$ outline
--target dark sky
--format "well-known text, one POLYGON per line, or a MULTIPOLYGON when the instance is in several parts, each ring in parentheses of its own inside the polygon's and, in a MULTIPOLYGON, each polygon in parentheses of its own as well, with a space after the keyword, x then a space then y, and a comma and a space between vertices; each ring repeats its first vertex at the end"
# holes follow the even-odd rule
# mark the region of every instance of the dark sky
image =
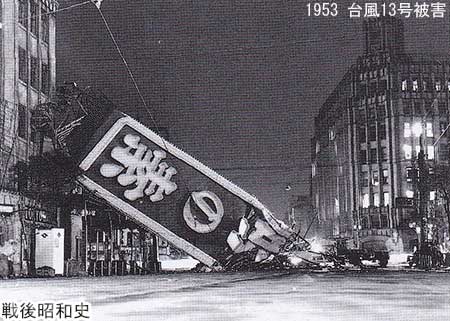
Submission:
MULTIPOLYGON (((313 119, 319 107, 363 49, 362 18, 349 18, 348 1, 338 1, 338 17, 307 17, 306 1, 194 1, 104 0, 101 8, 133 72, 150 110, 159 125, 169 129, 169 140, 259 198, 281 218, 286 210, 288 200, 292 195, 309 193, 310 153, 313 119), (293 187, 289 192, 285 190, 286 185, 293 187)), ((94 5, 89 4, 57 13, 57 82, 74 81, 83 86, 92 86, 101 90, 122 110, 150 125, 148 113, 144 109, 121 60, 94 5)), ((450 13, 446 13, 445 19, 405 19, 406 51, 448 55, 450 13)), ((61 8, 83 1, 60 1, 61 8)))

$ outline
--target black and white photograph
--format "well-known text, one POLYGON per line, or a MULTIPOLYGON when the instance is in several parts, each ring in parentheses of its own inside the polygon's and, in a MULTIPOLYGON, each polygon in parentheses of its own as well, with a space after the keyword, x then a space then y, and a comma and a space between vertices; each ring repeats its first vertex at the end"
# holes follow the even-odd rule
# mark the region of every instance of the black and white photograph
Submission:
POLYGON ((0 0, 0 321, 276 321, 450 321, 450 1, 348 0, 323 1, 289 0, 0 0))

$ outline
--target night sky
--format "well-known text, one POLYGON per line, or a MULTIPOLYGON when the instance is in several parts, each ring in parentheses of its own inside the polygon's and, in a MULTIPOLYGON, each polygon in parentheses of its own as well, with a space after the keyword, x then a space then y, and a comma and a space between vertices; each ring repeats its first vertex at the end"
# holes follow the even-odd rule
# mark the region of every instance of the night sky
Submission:
MULTIPOLYGON (((349 1, 338 1, 338 17, 307 17, 306 1, 182 1, 104 0, 101 8, 125 56, 158 126, 167 127, 170 141, 259 198, 281 218, 285 215, 288 199, 294 195, 309 194, 310 158, 310 141, 313 129, 313 119, 321 105, 363 49, 362 18, 349 18, 349 1)), ((148 113, 144 108, 95 6, 89 4, 57 13, 57 79, 59 84, 65 81, 75 81, 81 86, 92 86, 102 91, 122 110, 152 126, 148 113)), ((444 55, 449 53, 449 12, 443 18, 405 19, 405 39, 407 51, 444 55)), ((82 1, 60 1, 60 9, 82 1)), ((366 1, 356 1, 363 6, 366 1)))

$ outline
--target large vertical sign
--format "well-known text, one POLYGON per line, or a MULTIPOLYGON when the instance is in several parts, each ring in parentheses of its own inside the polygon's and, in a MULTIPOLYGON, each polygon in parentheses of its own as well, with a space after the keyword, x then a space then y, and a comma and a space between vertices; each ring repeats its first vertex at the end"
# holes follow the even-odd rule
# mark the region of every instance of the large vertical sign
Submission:
POLYGON ((227 239, 232 231, 238 230, 241 218, 249 207, 257 208, 266 222, 282 235, 289 235, 259 201, 203 164, 166 141, 149 129, 130 117, 120 113, 114 113, 104 127, 99 129, 87 154, 80 164, 83 174, 79 179, 82 184, 96 193, 122 212, 202 262, 210 266, 214 265, 227 246, 227 239))

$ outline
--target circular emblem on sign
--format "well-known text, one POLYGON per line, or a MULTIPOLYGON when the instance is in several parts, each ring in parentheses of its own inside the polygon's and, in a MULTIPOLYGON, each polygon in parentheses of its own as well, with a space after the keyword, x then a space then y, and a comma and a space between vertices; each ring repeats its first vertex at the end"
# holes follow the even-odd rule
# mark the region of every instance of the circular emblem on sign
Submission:
POLYGON ((217 195, 209 191, 202 191, 200 192, 192 192, 191 195, 186 202, 184 207, 183 214, 184 220, 191 229, 198 233, 208 233, 214 231, 218 226, 223 218, 224 210, 222 202, 217 195), (199 210, 194 213, 191 204, 191 198, 199 210), (214 209, 211 205, 213 205, 214 209))

